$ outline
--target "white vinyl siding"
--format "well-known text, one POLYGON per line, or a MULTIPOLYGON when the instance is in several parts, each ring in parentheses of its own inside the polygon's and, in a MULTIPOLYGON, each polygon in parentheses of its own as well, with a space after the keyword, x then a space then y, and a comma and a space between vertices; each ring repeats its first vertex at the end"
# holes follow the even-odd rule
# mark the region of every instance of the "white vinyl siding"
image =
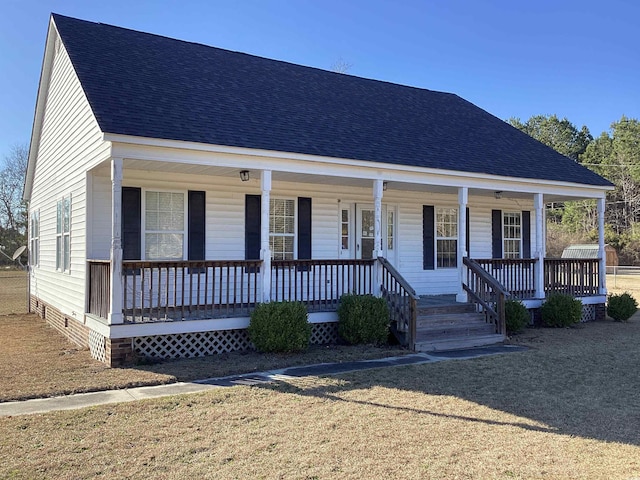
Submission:
MULTIPOLYGON (((44 77, 40 95, 44 100, 44 109, 33 175, 32 192, 29 201, 30 208, 39 212, 39 242, 38 268, 33 270, 30 276, 30 294, 58 309, 66 316, 84 321, 86 280, 87 214, 87 170, 108 159, 110 144, 102 140, 102 135, 63 45, 59 44, 54 50, 50 77, 44 77), (57 227, 57 205, 62 193, 71 197, 70 206, 68 274, 60 275, 56 269, 57 227)), ((105 223, 110 224, 110 194, 105 209, 109 214, 105 223)), ((110 226, 103 244, 110 245, 110 226)), ((108 251, 102 257, 108 258, 108 251)))
MULTIPOLYGON (((239 260, 244 258, 244 215, 246 194, 260 195, 259 185, 248 185, 235 178, 181 174, 173 174, 170 180, 160 172, 154 173, 126 168, 124 185, 151 190, 206 190, 206 258, 213 260, 239 260)), ((389 221, 388 212, 393 210, 395 260, 390 260, 420 295, 456 293, 460 288, 457 268, 441 268, 429 271, 422 270, 422 205, 434 204, 440 207, 458 210, 456 194, 424 193, 391 190, 386 191, 383 203, 388 208, 384 218, 389 221)), ((341 255, 343 235, 354 235, 355 215, 346 205, 372 205, 372 189, 274 181, 271 193, 271 199, 294 199, 301 195, 312 198, 313 209, 312 220, 313 259, 349 258, 341 255)), ((505 198, 499 202, 492 198, 470 195, 470 255, 474 258, 491 258, 491 209, 504 208, 505 198)), ((108 242, 102 240, 101 233, 110 237, 110 223, 96 213, 93 219, 94 234, 99 242, 94 244, 96 258, 109 258, 108 242)), ((100 185, 101 199, 94 193, 94 202, 108 202, 110 197, 105 188, 110 182, 106 176, 94 180, 94 185, 100 185)), ((519 200, 518 207, 525 209, 529 206, 525 200, 519 200)), ((536 227, 532 221, 532 230, 536 227)))

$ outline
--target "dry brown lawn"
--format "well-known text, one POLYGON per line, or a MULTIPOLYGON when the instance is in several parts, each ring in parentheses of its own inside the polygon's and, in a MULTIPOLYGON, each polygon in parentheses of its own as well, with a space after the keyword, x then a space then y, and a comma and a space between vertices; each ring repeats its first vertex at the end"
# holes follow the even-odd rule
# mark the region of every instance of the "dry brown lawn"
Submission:
POLYGON ((631 293, 640 305, 640 275, 607 275, 607 289, 609 294, 618 294, 626 292, 631 293))
MULTIPOLYGON (((529 329, 511 341, 532 347, 526 352, 477 359, 373 370, 326 378, 285 379, 274 385, 219 389, 197 394, 45 414, 0 419, 0 478, 298 478, 302 479, 419 478, 462 478, 639 479, 640 475, 640 313, 627 323, 596 322, 565 329, 529 329)), ((635 281, 622 289, 636 293, 635 281)))
POLYGON ((0 270, 0 315, 23 313, 27 312, 27 272, 20 270, 3 270, 0 270))
POLYGON ((167 361, 150 365, 135 365, 125 368, 109 368, 104 364, 91 358, 88 349, 80 347, 68 341, 34 314, 0 316, 0 402, 75 393, 186 381, 293 366, 327 362, 377 358, 409 353, 394 347, 379 348, 364 346, 316 346, 301 354, 279 355, 275 354, 263 355, 252 352, 241 352, 205 357, 167 361))
POLYGON ((288 379, 269 386, 235 387, 190 395, 46 414, 0 419, 0 478, 336 478, 471 478, 630 479, 640 477, 640 376, 640 319, 638 315, 628 323, 598 322, 567 329, 535 329, 513 339, 532 347, 529 351, 485 358, 368 371, 327 378, 288 379))

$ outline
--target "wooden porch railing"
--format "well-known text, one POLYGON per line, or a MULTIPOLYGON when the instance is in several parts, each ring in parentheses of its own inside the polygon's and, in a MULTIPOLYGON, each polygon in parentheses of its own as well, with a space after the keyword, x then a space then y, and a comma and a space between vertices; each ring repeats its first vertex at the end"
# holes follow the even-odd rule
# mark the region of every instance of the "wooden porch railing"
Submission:
POLYGON ((262 262, 258 260, 235 260, 231 261, 123 261, 123 301, 125 322, 139 322, 173 320, 241 316, 248 315, 258 301, 259 295, 259 269, 262 262))
POLYGON ((383 257, 377 257, 382 267, 381 289, 382 297, 386 300, 390 313, 390 320, 400 334, 404 334, 406 342, 412 350, 413 349, 416 337, 417 321, 417 303, 418 297, 415 291, 389 261, 383 257))
POLYGON ((545 259, 544 272, 544 286, 546 295, 553 293, 562 293, 569 294, 573 296, 590 296, 599 294, 600 272, 600 259, 575 259, 563 258, 561 259, 545 259))
POLYGON ((110 279, 111 273, 110 262, 107 260, 90 260, 88 263, 89 278, 87 308, 87 312, 103 318, 107 318, 109 313, 110 305, 110 279))
POLYGON ((305 303, 309 312, 318 311, 328 311, 336 309, 340 298, 344 293, 369 294, 374 292, 373 274, 374 260, 344 259, 346 260, 275 260, 271 262, 272 269, 271 300, 276 301, 291 300, 305 303))
POLYGON ((509 292, 476 261, 466 257, 462 260, 467 269, 467 281, 463 285, 464 290, 467 292, 470 300, 478 305, 480 310, 485 313, 487 322, 494 324, 498 334, 506 334, 505 313, 505 299, 509 296, 509 292))
POLYGON ((536 259, 472 259, 494 278, 510 293, 512 297, 521 300, 526 299, 535 298, 535 292, 536 278, 535 269, 536 259))

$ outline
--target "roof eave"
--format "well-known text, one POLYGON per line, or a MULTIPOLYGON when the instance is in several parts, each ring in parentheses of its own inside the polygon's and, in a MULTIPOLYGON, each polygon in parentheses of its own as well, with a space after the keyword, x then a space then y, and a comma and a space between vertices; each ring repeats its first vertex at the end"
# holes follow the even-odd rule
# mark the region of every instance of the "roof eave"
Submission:
POLYGON ((23 200, 29 202, 31 195, 36 159, 38 154, 40 137, 42 129, 43 119, 52 67, 55 50, 56 41, 60 41, 60 37, 55 26, 53 16, 50 16, 48 29, 46 38, 40 78, 36 100, 29 151, 27 169, 23 191, 23 200))
POLYGON ((339 165, 347 165, 378 170, 382 168, 392 171, 443 177, 451 177, 460 179, 460 184, 464 185, 465 181, 479 180, 487 182, 496 182, 515 181, 529 185, 531 191, 536 191, 538 187, 548 187, 556 189, 566 188, 571 189, 580 188, 601 193, 591 198, 604 198, 606 192, 614 189, 614 185, 596 185, 571 182, 545 180, 519 177, 512 177, 463 171, 439 169, 350 159, 279 151, 267 150, 202 143, 118 134, 104 133, 103 140, 112 142, 116 151, 115 144, 127 144, 141 146, 191 150, 203 152, 255 156, 266 158, 276 158, 339 165))

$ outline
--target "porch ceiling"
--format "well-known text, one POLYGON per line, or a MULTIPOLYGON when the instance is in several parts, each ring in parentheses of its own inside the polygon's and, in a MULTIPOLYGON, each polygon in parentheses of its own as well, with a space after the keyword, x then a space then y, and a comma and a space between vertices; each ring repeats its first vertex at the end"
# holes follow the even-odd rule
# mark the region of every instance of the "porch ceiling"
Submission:
MULTIPOLYGON (((235 178, 240 184, 239 171, 249 169, 252 180, 260 180, 260 170, 241 165, 237 167, 219 166, 152 160, 125 159, 123 163, 125 178, 133 172, 160 172, 177 175, 215 176, 220 177, 235 178)), ((273 181, 366 188, 372 188, 373 179, 352 177, 288 172, 273 170, 272 175, 273 181)), ((388 180, 388 190, 450 194, 457 195, 457 186, 450 186, 396 181, 388 180)), ((532 192, 522 192, 502 191, 502 199, 532 199, 532 192)), ((469 188, 469 196, 494 197, 495 189, 469 188)), ((544 198, 545 202, 560 202, 570 200, 581 200, 582 198, 545 194, 544 198)), ((110 176, 110 164, 106 162, 95 167, 91 172, 100 176, 110 176)))

